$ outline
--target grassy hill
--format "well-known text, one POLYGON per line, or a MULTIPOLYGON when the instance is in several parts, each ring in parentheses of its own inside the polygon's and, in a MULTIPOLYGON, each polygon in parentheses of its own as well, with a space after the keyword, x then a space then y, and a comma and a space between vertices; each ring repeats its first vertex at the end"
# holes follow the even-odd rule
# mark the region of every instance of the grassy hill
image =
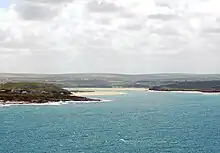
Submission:
POLYGON ((101 100, 87 98, 85 97, 73 96, 70 91, 61 88, 55 85, 46 83, 28 82, 11 82, 9 83, 4 83, 0 85, 0 103, 11 103, 15 104, 26 103, 45 103, 53 101, 53 102, 60 101, 99 101, 101 100))
POLYGON ((220 80, 220 74, 183 74, 179 73, 169 74, 146 74, 134 75, 120 74, 90 73, 88 74, 84 73, 80 73, 78 74, 0 74, 0 82, 37 82, 54 84, 58 85, 62 87, 118 87, 149 87, 158 85, 169 84, 177 82, 188 81, 205 81, 220 80))
POLYGON ((178 82, 170 84, 165 85, 155 86, 151 88, 150 89, 150 90, 163 91, 193 91, 210 92, 220 92, 220 82, 219 80, 215 81, 214 80, 212 81, 190 81, 178 82))
POLYGON ((54 94, 58 94, 62 93, 67 95, 68 94, 72 94, 67 90, 63 89, 55 85, 51 84, 44 83, 30 82, 10 82, 8 83, 0 84, 0 90, 17 91, 27 91, 25 92, 30 93, 39 94, 44 92, 45 93, 54 94))

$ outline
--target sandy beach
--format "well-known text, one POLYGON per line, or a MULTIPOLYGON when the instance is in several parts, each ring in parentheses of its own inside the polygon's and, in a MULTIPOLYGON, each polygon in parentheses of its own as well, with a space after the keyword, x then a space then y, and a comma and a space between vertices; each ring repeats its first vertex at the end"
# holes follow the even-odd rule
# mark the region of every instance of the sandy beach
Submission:
POLYGON ((101 91, 105 90, 110 91, 144 91, 147 89, 143 88, 84 88, 84 89, 93 90, 94 89, 95 91, 99 91, 97 90, 101 91))
POLYGON ((85 90, 92 91, 145 91, 148 89, 144 88, 71 88, 71 90, 78 90, 87 91, 85 90))
POLYGON ((72 95, 81 96, 99 96, 110 95, 108 96, 113 95, 121 95, 126 94, 126 91, 146 91, 146 89, 144 88, 73 88, 69 91, 74 90, 78 90, 85 91, 83 92, 75 92, 77 93, 71 92, 74 94, 72 95), (89 92, 90 91, 95 91, 93 92, 89 92), (86 91, 88 91, 88 92, 84 92, 86 91))
POLYGON ((110 91, 97 91, 93 92, 80 92, 74 93, 73 91, 73 95, 78 96, 99 96, 110 95, 108 96, 113 95, 122 95, 127 93, 124 92, 110 91))

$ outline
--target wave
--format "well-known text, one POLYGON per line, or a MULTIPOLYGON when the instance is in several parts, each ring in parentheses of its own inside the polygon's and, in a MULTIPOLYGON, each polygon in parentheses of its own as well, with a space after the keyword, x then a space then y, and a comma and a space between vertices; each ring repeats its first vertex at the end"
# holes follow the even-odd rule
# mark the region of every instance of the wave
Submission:
POLYGON ((0 107, 8 107, 12 105, 9 104, 4 104, 6 105, 0 104, 0 107))
POLYGON ((100 101, 71 101, 63 102, 65 101, 55 102, 41 103, 39 104, 35 103, 25 104, 0 104, 0 107, 4 107, 17 106, 57 106, 71 104, 81 104, 96 103, 109 102, 112 100, 102 100, 100 101))
POLYGON ((38 104, 37 103, 23 104, 1 104, 0 106, 3 107, 16 106, 42 106, 46 105, 55 106, 60 105, 64 102, 50 102, 46 103, 42 103, 38 104))
POLYGON ((220 95, 220 93, 201 93, 204 95, 220 95))
POLYGON ((104 99, 106 100, 102 100, 102 102, 111 102, 113 100, 104 99))
POLYGON ((128 142, 124 139, 120 139, 119 141, 124 142, 128 142))

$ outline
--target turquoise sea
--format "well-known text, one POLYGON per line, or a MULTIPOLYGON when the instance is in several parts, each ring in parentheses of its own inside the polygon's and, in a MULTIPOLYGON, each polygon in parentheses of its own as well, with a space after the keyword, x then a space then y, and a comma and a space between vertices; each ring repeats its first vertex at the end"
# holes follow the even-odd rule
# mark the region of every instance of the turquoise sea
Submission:
POLYGON ((220 95, 214 95, 191 94, 179 93, 158 93, 138 92, 132 91, 125 95, 109 96, 103 96, 104 99, 110 99, 110 102, 82 104, 72 104, 56 106, 20 106, 0 107, 0 153, 220 153, 220 95))

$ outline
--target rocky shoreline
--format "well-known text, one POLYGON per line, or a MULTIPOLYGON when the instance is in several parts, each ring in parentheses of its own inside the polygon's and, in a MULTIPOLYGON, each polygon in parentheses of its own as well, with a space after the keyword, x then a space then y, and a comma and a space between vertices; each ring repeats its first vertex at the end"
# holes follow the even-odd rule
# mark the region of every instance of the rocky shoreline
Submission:
POLYGON ((52 102, 57 102, 64 101, 62 102, 75 101, 96 101, 98 102, 102 100, 98 99, 94 99, 85 97, 76 96, 72 96, 56 97, 52 97, 38 96, 34 98, 29 95, 30 96, 16 95, 4 96, 0 95, 0 104, 40 104, 52 102))
POLYGON ((100 99, 96 99, 78 96, 72 95, 73 94, 69 91, 56 86, 51 84, 41 83, 17 82, 19 83, 11 83, 1 84, 0 93, 0 104, 39 104, 51 102, 57 102, 64 101, 62 102, 71 101, 101 101, 100 99))

